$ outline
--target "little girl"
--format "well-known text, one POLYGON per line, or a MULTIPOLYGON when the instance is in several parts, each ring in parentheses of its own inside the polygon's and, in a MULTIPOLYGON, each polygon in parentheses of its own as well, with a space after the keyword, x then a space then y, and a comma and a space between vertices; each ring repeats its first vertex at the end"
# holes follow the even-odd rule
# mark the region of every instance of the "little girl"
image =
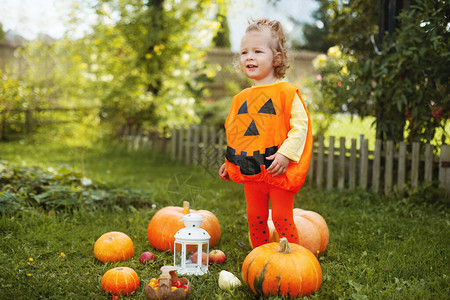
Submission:
POLYGON ((250 23, 241 41, 240 66, 244 73, 253 80, 253 86, 244 90, 234 97, 225 124, 227 143, 226 159, 219 171, 220 177, 226 181, 242 182, 244 186, 251 243, 255 247, 269 242, 269 231, 267 222, 269 215, 269 200, 271 204, 273 222, 280 237, 286 237, 289 242, 298 244, 299 240, 297 229, 293 220, 293 209, 294 197, 304 182, 309 165, 312 148, 312 139, 311 124, 308 112, 297 87, 289 83, 281 81, 288 66, 283 28, 278 21, 261 19, 250 23))

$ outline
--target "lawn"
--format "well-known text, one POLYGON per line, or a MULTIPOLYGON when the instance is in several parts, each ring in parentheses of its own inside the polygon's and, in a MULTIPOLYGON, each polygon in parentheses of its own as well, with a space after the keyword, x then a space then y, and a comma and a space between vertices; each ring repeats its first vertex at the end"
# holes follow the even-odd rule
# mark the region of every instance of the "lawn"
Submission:
MULTIPOLYGON (((40 166, 42 174, 62 168, 66 172, 91 179, 95 189, 137 195, 139 201, 127 202, 118 197, 106 206, 73 206, 62 210, 42 209, 29 209, 17 212, 2 213, 0 219, 0 299, 112 299, 99 287, 102 273, 115 266, 129 266, 137 272, 140 278, 140 288, 126 299, 145 299, 143 287, 150 278, 159 276, 159 267, 173 263, 172 255, 152 249, 147 240, 147 225, 158 209, 170 205, 181 205, 183 201, 189 201, 192 209, 205 209, 214 213, 221 223, 222 235, 220 243, 214 248, 223 250, 228 257, 224 264, 211 265, 209 274, 200 277, 188 276, 193 285, 192 299, 254 299, 253 293, 244 285, 231 292, 222 291, 217 284, 218 274, 223 268, 239 276, 241 264, 251 249, 248 245, 243 188, 237 184, 223 182, 202 168, 178 164, 159 154, 140 151, 131 153, 113 145, 98 144, 91 147, 70 147, 60 144, 46 144, 23 141, 0 144, 0 160, 6 161, 8 166, 16 165, 15 169, 40 166), (93 246, 98 236, 110 231, 122 231, 131 237, 135 246, 135 256, 128 261, 117 263, 103 263, 94 258, 93 246), (158 259, 150 265, 141 265, 138 261, 139 253, 152 250, 158 259)), ((448 207, 433 202, 426 189, 405 197, 388 197, 376 196, 363 191, 322 191, 306 185, 296 197, 295 206, 320 213, 326 219, 330 233, 330 241, 326 252, 318 256, 323 272, 323 281, 320 290, 308 298, 315 299, 448 299, 450 292, 449 270, 450 226, 448 207)))

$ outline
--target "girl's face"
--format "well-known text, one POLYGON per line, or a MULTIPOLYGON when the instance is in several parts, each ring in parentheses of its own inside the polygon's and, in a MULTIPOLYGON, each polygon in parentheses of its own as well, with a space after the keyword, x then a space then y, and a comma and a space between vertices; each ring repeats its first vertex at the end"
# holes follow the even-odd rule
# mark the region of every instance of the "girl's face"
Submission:
POLYGON ((250 78, 254 80, 254 85, 264 85, 274 83, 277 79, 274 74, 274 57, 279 54, 274 55, 271 49, 270 44, 272 37, 269 30, 263 30, 261 31, 251 31, 245 34, 242 39, 241 42, 240 65, 245 74, 250 78))

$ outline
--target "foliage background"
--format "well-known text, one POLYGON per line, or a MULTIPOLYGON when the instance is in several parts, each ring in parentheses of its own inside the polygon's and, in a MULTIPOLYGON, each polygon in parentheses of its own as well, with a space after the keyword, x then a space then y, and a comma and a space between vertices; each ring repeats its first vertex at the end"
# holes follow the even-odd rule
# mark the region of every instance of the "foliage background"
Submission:
POLYGON ((346 111, 363 117, 373 115, 376 119, 376 138, 412 142, 416 141, 425 142, 433 141, 439 145, 445 143, 449 137, 444 127, 448 126, 450 104, 448 85, 450 52, 448 19, 449 1, 411 1, 410 9, 404 9, 397 18, 399 25, 393 34, 386 34, 383 44, 378 45, 374 40, 378 33, 378 2, 362 0, 340 3, 336 1, 320 1, 322 10, 327 12, 329 39, 338 45, 328 50, 328 57, 318 57, 317 69, 320 74, 319 85, 331 112, 346 111), (445 134, 436 135, 437 131, 445 134))
MULTIPOLYGON (((82 126, 72 129, 52 129, 57 135, 66 134, 77 140, 86 136, 97 138, 117 133, 123 125, 133 125, 142 129, 156 129, 162 134, 167 134, 167 129, 211 119, 218 124, 223 120, 222 112, 227 105, 203 103, 208 94, 205 83, 211 81, 222 66, 205 64, 205 52, 212 44, 229 48, 229 32, 226 17, 229 1, 193 1, 155 0, 146 2, 127 0, 122 1, 98 0, 78 2, 73 8, 67 34, 64 39, 48 44, 43 39, 30 43, 19 56, 23 63, 33 68, 3 70, 1 88, 4 96, 0 104, 0 111, 6 114, 13 109, 56 106, 87 107, 89 111, 79 116, 82 126), (84 21, 81 11, 90 11, 97 17, 90 31, 82 37, 74 38, 76 31, 84 21)), ((305 78, 295 84, 305 88, 311 97, 310 110, 318 116, 314 121, 318 134, 326 132, 337 113, 347 113, 364 118, 373 117, 377 138, 411 142, 431 142, 438 146, 448 141, 449 114, 448 79, 449 45, 447 19, 448 1, 410 1, 411 5, 398 16, 399 25, 395 32, 385 38, 383 44, 377 44, 379 7, 377 2, 365 0, 348 1, 318 0, 319 7, 314 16, 315 24, 296 23, 304 30, 305 43, 294 41, 293 46, 327 52, 327 56, 320 55, 316 60, 317 79, 305 78)))
POLYGON ((56 106, 73 107, 89 107, 86 123, 98 130, 100 125, 106 126, 105 133, 115 133, 123 124, 136 125, 143 128, 152 128, 162 132, 168 128, 199 121, 194 109, 197 101, 204 97, 205 93, 204 83, 214 76, 215 71, 204 63, 205 54, 220 24, 215 20, 221 1, 147 1, 83 1, 73 7, 72 18, 69 23, 69 29, 64 39, 49 43, 39 40, 28 43, 19 55, 19 59, 30 68, 24 68, 20 63, 2 72, 2 90, 5 94, 0 105, 0 111, 9 111, 15 109, 56 106), (77 12, 82 10, 89 10, 95 13, 97 20, 90 33, 75 39, 78 26, 84 21, 77 12))

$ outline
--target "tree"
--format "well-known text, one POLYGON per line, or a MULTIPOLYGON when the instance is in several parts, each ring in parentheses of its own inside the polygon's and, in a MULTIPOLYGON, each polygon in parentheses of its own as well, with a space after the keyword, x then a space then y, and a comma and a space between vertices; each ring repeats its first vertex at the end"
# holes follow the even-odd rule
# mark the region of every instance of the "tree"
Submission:
MULTIPOLYGON (((329 39, 328 36, 329 31, 328 27, 329 27, 326 10, 324 5, 320 5, 318 9, 313 13, 313 17, 316 23, 311 24, 298 22, 295 18, 290 18, 293 23, 297 26, 301 26, 303 34, 304 42, 293 40, 293 47, 299 49, 303 49, 325 53, 330 47, 334 45, 329 39)), ((319 2, 323 3, 327 0, 318 0, 319 2)))
POLYGON ((231 48, 230 36, 230 32, 228 24, 227 16, 228 12, 227 7, 227 2, 225 1, 221 1, 223 2, 219 3, 219 7, 216 18, 220 24, 219 30, 217 32, 213 39, 212 43, 214 47, 229 49, 231 48))
POLYGON ((398 141, 406 140, 410 142, 416 141, 429 142, 435 137, 436 130, 440 127, 445 131, 439 143, 444 143, 446 138, 445 130, 449 117, 449 93, 448 89, 450 41, 448 27, 448 19, 449 5, 447 1, 426 0, 422 1, 410 1, 410 10, 402 10, 397 19, 399 25, 392 34, 386 34, 382 45, 377 45, 374 38, 378 32, 378 14, 379 10, 377 2, 366 0, 353 0, 340 4, 336 1, 328 1, 322 4, 328 13, 330 37, 339 45, 338 49, 347 56, 346 61, 337 72, 325 64, 320 69, 323 80, 318 82, 324 93, 329 95, 329 100, 334 102, 337 108, 364 116, 371 115, 376 116, 376 126, 377 138, 398 141))
MULTIPOLYGON (((69 28, 64 38, 48 44, 37 41, 29 42, 19 56, 16 64, 12 64, 10 71, 21 76, 16 89, 9 88, 9 93, 16 91, 29 91, 33 97, 28 97, 23 93, 17 94, 16 100, 5 108, 0 104, 0 111, 19 105, 26 105, 31 108, 43 105, 57 106, 90 107, 88 113, 83 112, 83 123, 89 129, 92 136, 98 136, 101 129, 111 129, 110 133, 116 133, 121 126, 127 123, 145 129, 152 128, 160 131, 177 126, 199 122, 194 107, 205 91, 204 82, 214 74, 205 64, 206 52, 219 25, 214 19, 217 12, 217 4, 209 0, 196 1, 158 0, 147 1, 133 0, 86 0, 75 2, 68 24, 69 28), (81 24, 85 24, 86 10, 90 16, 95 15, 97 20, 85 34, 80 37, 78 30, 81 24)), ((68 134, 78 134, 78 130, 73 130, 68 134)), ((19 77, 6 74, 10 78, 19 77)))
POLYGON ((103 107, 105 119, 117 125, 125 123, 132 124, 142 127, 156 127, 160 129, 198 121, 193 109, 196 99, 200 98, 205 89, 203 82, 209 71, 204 63, 206 49, 210 46, 211 40, 219 24, 213 20, 217 7, 211 0, 196 1, 192 0, 181 1, 169 0, 137 1, 133 0, 116 1, 112 0, 88 1, 93 4, 97 17, 97 24, 92 27, 94 32, 74 42, 83 50, 79 55, 87 67, 85 73, 92 77, 91 94, 98 99, 103 107))
POLYGON ((5 32, 4 32, 2 23, 0 21, 0 41, 4 40, 5 38, 5 32))

